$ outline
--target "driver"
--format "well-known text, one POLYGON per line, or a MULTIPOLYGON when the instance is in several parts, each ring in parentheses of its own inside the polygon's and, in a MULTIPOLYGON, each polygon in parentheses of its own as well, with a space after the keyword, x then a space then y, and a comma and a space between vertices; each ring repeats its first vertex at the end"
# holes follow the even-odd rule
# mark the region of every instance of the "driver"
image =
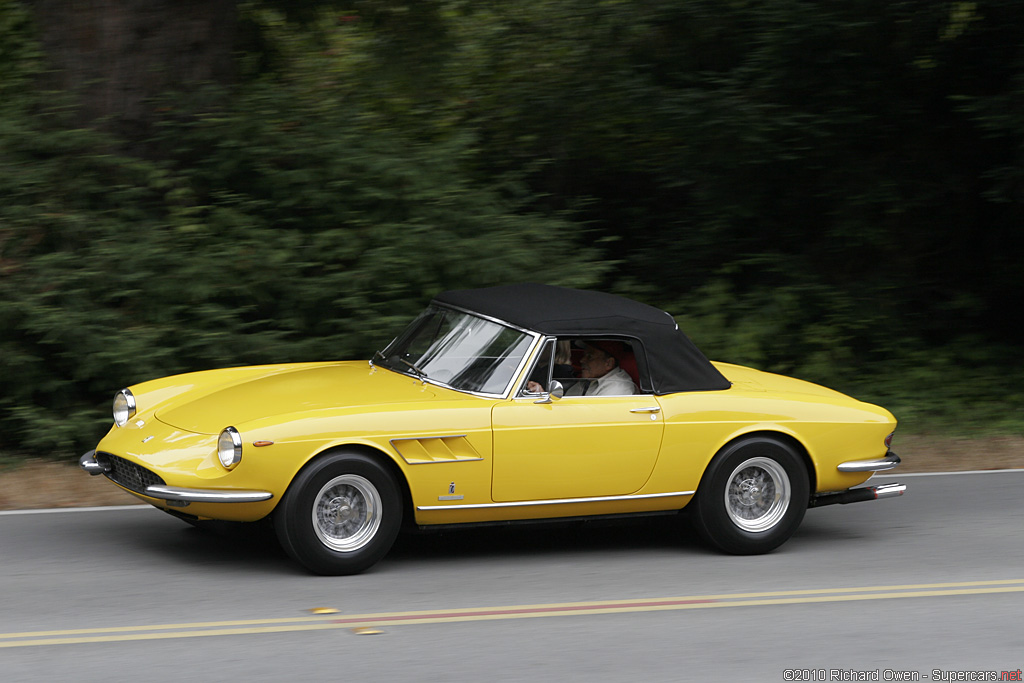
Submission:
POLYGON ((629 374, 618 365, 618 359, 624 356, 628 350, 623 342, 608 340, 596 340, 581 343, 584 353, 581 359, 581 378, 589 381, 581 381, 569 388, 566 396, 623 395, 631 395, 636 393, 636 387, 629 374))

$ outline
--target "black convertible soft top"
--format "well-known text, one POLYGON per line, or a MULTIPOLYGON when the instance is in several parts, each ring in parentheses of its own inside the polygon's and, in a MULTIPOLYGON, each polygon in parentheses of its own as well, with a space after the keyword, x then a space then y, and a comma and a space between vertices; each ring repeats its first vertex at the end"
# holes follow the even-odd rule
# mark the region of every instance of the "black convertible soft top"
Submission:
POLYGON ((669 314, 654 307, 611 294, 539 284, 525 283, 484 288, 446 291, 435 297, 436 303, 460 308, 502 320, 517 326, 553 336, 592 335, 633 338, 642 341, 654 393, 659 395, 687 391, 728 389, 731 384, 683 333, 669 314))

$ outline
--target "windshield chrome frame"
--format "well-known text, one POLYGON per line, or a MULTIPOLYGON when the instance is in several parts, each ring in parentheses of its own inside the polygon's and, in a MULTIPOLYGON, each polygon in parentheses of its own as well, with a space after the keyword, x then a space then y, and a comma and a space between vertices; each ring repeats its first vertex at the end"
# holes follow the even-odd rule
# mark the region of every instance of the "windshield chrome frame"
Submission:
MULTIPOLYGON (((455 387, 438 380, 433 379, 428 376, 422 377, 411 371, 407 372, 373 363, 374 367, 379 367, 426 383, 466 394, 484 398, 507 399, 513 390, 517 386, 526 366, 536 354, 538 346, 538 341, 545 338, 543 334, 507 322, 497 318, 459 307, 432 302, 428 307, 444 309, 473 316, 522 333, 532 338, 532 342, 524 354, 519 364, 512 374, 502 393, 491 393, 472 391, 455 387)), ((387 356, 389 351, 402 335, 398 334, 384 349, 382 353, 387 356)))
MULTIPOLYGON (((526 381, 542 358, 545 348, 549 342, 557 342, 557 337, 541 333, 539 343, 529 354, 530 361, 525 368, 525 375, 522 374, 524 370, 519 370, 520 380, 516 385, 517 390, 513 392, 512 399, 528 399, 532 400, 536 399, 540 396, 547 395, 548 391, 540 394, 523 393, 527 383, 526 381)), ((549 368, 548 380, 550 381, 551 377, 549 368)), ((554 349, 551 354, 554 355, 554 349)))

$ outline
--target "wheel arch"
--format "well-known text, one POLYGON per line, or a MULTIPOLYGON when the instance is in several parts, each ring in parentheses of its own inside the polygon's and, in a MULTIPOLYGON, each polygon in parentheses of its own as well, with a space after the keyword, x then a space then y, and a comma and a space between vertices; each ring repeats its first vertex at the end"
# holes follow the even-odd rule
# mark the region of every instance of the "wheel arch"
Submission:
POLYGON ((295 473, 288 485, 289 490, 303 471, 314 465, 319 461, 336 453, 357 453, 368 457, 385 467, 392 476, 399 488, 402 501, 403 525, 407 525, 414 517, 414 510, 412 502, 411 490, 404 472, 394 459, 389 454, 374 446, 361 443, 349 443, 345 444, 332 444, 308 458, 295 473))
MULTIPOLYGON (((789 432, 773 429, 760 429, 736 435, 721 445, 709 462, 713 461, 720 454, 739 442, 755 438, 768 438, 780 441, 791 447, 803 462, 808 476, 809 484, 809 491, 813 494, 817 489, 817 473, 816 468, 807 448, 799 439, 789 432)), ((707 466, 701 476, 701 485, 703 485, 709 469, 707 466)))

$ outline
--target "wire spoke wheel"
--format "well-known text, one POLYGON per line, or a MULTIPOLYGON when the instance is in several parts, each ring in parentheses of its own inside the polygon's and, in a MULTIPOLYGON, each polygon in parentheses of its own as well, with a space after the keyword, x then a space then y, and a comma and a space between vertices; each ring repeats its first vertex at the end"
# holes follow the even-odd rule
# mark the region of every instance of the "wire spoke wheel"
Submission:
POLYGON ((729 478, 725 493, 725 503, 728 516, 739 528, 752 533, 761 532, 772 528, 783 518, 789 507, 792 491, 789 478, 785 471, 776 461, 761 456, 744 461, 735 469, 729 478))
POLYGON ((699 534, 710 544, 728 553, 748 555, 770 552, 786 541, 797 529, 805 513, 810 495, 810 481, 805 461, 791 445, 780 438, 757 435, 739 439, 725 446, 710 463, 701 481, 693 506, 691 518, 699 534))
POLYGON ((347 474, 336 477, 323 486, 316 498, 312 511, 313 526, 317 536, 324 545, 338 552, 350 552, 362 548, 373 538, 380 524, 382 501, 376 488, 366 478, 353 474, 347 474))
POLYGON ((389 550, 397 535, 402 521, 403 509, 398 482, 384 462, 366 454, 340 450, 315 458, 296 476, 274 513, 274 523, 281 546, 291 557, 315 573, 327 575, 345 575, 359 573, 376 564, 389 550))

